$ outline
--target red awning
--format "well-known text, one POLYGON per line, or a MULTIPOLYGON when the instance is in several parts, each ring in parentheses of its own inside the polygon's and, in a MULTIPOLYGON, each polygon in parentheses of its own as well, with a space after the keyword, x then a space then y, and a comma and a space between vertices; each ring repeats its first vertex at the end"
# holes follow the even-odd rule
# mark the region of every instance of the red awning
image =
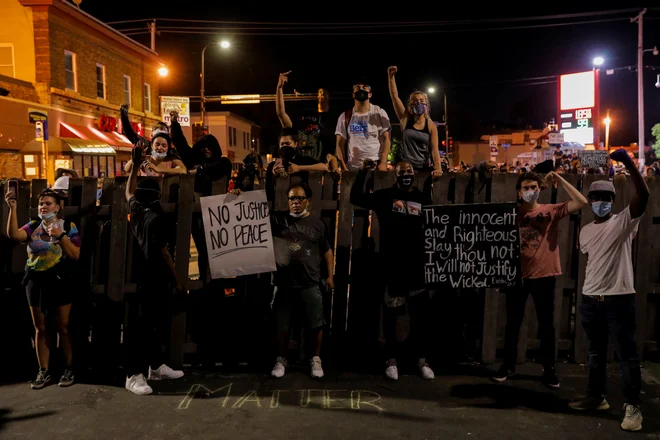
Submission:
POLYGON ((88 140, 96 140, 107 144, 111 146, 117 151, 132 151, 133 146, 126 137, 116 132, 105 132, 91 126, 84 126, 62 122, 60 125, 60 137, 76 138, 88 140))

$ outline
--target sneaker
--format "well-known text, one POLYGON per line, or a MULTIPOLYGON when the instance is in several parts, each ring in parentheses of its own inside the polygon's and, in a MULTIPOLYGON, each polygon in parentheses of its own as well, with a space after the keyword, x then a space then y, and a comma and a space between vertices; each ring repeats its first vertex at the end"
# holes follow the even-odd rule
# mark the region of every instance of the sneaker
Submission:
POLYGON ((642 424, 643 418, 639 406, 634 405, 626 403, 624 405, 625 415, 623 420, 621 424, 621 429, 628 431, 640 431, 642 428, 642 424))
POLYGON ((547 386, 555 389, 560 388, 560 381, 556 373, 555 368, 549 368, 545 370, 543 376, 543 383, 547 386))
POLYGON ((513 367, 508 367, 507 365, 503 364, 498 371, 492 378, 494 381, 499 382, 503 382, 505 381, 515 373, 515 368, 513 367))
POLYGON ((148 380, 169 380, 178 379, 184 376, 184 372, 180 370, 173 370, 168 365, 162 364, 158 369, 152 370, 149 366, 148 380))
POLYGON ((282 357, 278 357, 276 363, 273 368, 271 372, 271 376, 276 378, 280 378, 284 376, 287 365, 287 363, 286 359, 282 357))
POLYGON ((311 374, 312 378, 322 378, 324 375, 322 364, 320 357, 316 356, 314 356, 310 362, 311 374))
POLYGON ((582 411, 592 410, 603 411, 608 410, 610 407, 606 399, 600 396, 589 396, 582 399, 569 403, 569 407, 575 410, 582 411))
POLYGON ((59 382, 59 387, 66 387, 71 386, 74 382, 75 379, 74 376, 73 370, 70 368, 66 368, 59 382))
POLYGON ((126 381, 125 388, 133 393, 137 395, 147 395, 152 394, 153 390, 147 383, 142 373, 127 377, 126 381))
POLYGON ((51 379, 50 375, 46 369, 40 369, 35 380, 30 383, 32 389, 41 389, 47 385, 49 383, 51 379))
POLYGON ((435 376, 433 371, 426 362, 425 359, 420 359, 418 363, 418 365, 420 372, 422 378, 426 380, 432 380, 436 377, 435 376))
POLYGON ((396 381, 398 380, 398 370, 396 360, 391 359, 393 360, 388 361, 386 370, 385 371, 385 376, 389 379, 396 381))

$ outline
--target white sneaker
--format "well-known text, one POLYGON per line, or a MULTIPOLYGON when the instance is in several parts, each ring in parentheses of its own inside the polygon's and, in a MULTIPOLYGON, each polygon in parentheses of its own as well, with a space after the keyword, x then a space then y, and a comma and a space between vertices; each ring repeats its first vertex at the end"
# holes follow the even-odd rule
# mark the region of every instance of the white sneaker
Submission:
POLYGON ((280 378, 284 376, 287 364, 287 363, 286 359, 282 357, 278 357, 276 363, 273 368, 271 372, 271 376, 276 378, 280 378))
POLYGON ((173 370, 168 366, 163 364, 156 370, 152 370, 149 366, 149 371, 148 380, 163 380, 178 379, 184 376, 184 372, 180 370, 173 370))
POLYGON ((152 394, 153 390, 147 383, 145 379, 143 374, 139 374, 127 377, 126 381, 125 388, 131 392, 137 395, 147 395, 152 394))
POLYGON ((387 367, 385 372, 385 376, 390 379, 396 381, 398 380, 398 370, 397 365, 395 360, 391 360, 387 362, 387 367))
POLYGON ((418 363, 418 365, 420 372, 422 378, 426 380, 433 380, 435 377, 433 370, 429 367, 425 360, 426 359, 420 359, 418 363))
POLYGON ((311 377, 314 378, 321 378, 324 376, 324 372, 322 366, 322 362, 319 356, 314 356, 310 362, 311 373, 311 377))
POLYGON ((623 420, 621 424, 621 429, 628 431, 640 431, 642 428, 642 424, 643 418, 639 406, 634 405, 626 403, 624 405, 625 415, 623 420))

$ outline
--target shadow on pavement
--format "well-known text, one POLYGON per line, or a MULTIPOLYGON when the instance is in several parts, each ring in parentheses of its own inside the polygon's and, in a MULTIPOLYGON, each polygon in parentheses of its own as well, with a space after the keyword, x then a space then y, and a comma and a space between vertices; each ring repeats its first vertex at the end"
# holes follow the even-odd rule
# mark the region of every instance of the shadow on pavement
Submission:
POLYGON ((55 414, 55 411, 45 411, 38 413, 21 416, 13 417, 9 416, 12 412, 11 410, 4 408, 0 408, 0 432, 5 428, 7 424, 11 423, 31 420, 37 418, 49 416, 55 414))

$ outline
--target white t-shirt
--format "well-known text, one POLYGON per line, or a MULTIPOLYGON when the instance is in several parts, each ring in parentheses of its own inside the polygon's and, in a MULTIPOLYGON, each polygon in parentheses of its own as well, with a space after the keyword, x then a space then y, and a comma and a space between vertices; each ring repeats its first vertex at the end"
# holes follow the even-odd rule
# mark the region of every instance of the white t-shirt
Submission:
POLYGON ((381 145, 380 138, 384 133, 391 130, 391 126, 389 118, 385 110, 371 103, 368 112, 364 113, 357 113, 353 110, 348 126, 348 136, 346 132, 345 112, 341 114, 338 120, 335 134, 339 135, 348 140, 348 161, 347 165, 350 171, 355 171, 361 168, 363 163, 367 159, 378 160, 381 145))
POLYGON ((591 223, 582 228, 579 239, 581 252, 588 255, 585 279, 582 294, 595 296, 631 294, 635 293, 634 284, 634 276, 631 253, 632 241, 637 232, 641 217, 632 220, 629 207, 618 214, 613 215, 608 221, 599 224, 591 223))

